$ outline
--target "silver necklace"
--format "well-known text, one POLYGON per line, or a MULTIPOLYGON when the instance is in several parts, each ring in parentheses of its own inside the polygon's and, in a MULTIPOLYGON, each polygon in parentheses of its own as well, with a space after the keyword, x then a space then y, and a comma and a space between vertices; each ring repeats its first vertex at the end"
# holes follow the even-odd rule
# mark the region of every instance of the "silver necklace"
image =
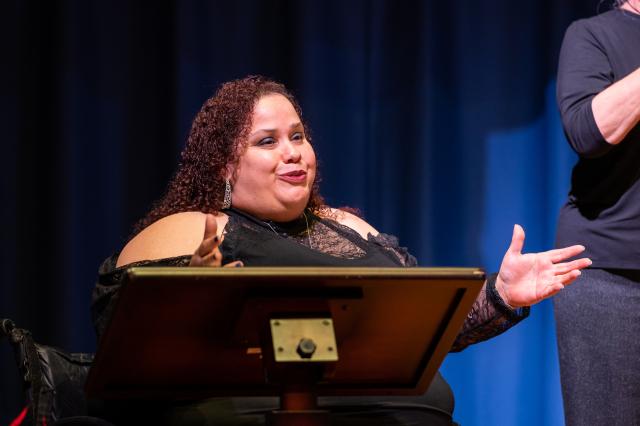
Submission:
MULTIPOLYGON (((309 246, 312 250, 313 249, 313 245, 310 236, 310 230, 307 216, 305 211, 303 211, 303 214, 305 221, 309 246)), ((277 232, 270 223, 265 221, 264 223, 271 229, 273 233, 279 236, 283 236, 277 232)))
POLYGON ((310 248, 313 249, 313 247, 310 236, 310 230, 308 221, 305 210, 304 212, 303 210, 303 217, 304 215, 307 231, 307 235, 310 248))

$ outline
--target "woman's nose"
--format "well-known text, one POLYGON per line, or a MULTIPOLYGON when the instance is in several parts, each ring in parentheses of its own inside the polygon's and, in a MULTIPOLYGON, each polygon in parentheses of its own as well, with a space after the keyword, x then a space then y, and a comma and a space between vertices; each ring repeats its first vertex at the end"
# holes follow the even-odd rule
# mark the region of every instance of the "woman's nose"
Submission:
POLYGON ((296 145, 291 142, 293 141, 288 140, 283 144, 282 144, 284 152, 283 153, 283 158, 285 163, 296 163, 300 161, 301 155, 300 151, 296 145))

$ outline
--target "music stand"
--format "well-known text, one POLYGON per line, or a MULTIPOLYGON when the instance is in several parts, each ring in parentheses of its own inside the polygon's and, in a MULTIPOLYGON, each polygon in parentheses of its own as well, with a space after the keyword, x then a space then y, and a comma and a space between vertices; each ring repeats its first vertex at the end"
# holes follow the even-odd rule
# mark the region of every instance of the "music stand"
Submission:
MULTIPOLYGON (((449 350, 484 282, 483 270, 471 268, 195 268, 136 267, 127 271, 112 318, 102 338, 87 380, 86 391, 90 399, 162 398, 191 399, 219 396, 253 396, 280 395, 282 411, 314 411, 316 395, 415 395, 424 393, 449 350), (301 338, 324 327, 333 329, 333 338, 316 334, 309 355, 301 338), (284 324, 297 330, 274 343, 284 324), (298 346, 289 348, 287 340, 293 339, 298 346)), ((279 422, 272 418, 270 424, 288 424, 279 422)), ((320 421, 297 424, 325 424, 320 421)))

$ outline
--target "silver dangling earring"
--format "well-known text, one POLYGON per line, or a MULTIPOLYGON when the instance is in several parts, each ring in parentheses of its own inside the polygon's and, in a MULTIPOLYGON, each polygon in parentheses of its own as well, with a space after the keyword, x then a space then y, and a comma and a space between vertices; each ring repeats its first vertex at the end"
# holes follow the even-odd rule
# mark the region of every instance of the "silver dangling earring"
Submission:
POLYGON ((229 180, 225 180, 225 189, 223 202, 222 207, 222 209, 227 209, 231 207, 231 189, 232 191, 231 185, 229 180))

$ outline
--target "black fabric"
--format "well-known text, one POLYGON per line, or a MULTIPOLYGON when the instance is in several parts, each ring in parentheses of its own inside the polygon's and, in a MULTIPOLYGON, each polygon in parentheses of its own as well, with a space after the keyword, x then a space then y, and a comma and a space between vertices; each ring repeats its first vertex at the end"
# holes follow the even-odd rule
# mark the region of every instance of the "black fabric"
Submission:
POLYGON ((230 209, 225 211, 229 216, 229 221, 225 228, 225 238, 221 247, 223 254, 223 263, 241 259, 245 266, 327 266, 396 267, 417 265, 415 258, 407 253, 406 248, 399 247, 396 240, 382 234, 377 238, 369 234, 367 241, 353 230, 330 219, 320 218, 312 213, 306 212, 307 220, 299 219, 290 223, 278 223, 262 221, 236 209, 230 209), (305 228, 308 222, 311 229, 305 228))
POLYGON ((28 409, 28 414, 24 421, 25 424, 53 424, 64 419, 73 417, 84 416, 83 421, 92 421, 87 415, 87 405, 84 393, 84 384, 91 364, 93 360, 93 354, 79 353, 69 353, 57 348, 36 343, 29 331, 14 327, 10 321, 3 319, 2 332, 7 335, 14 349, 17 365, 23 378, 23 383, 28 409))
POLYGON ((614 146, 607 143, 596 126, 591 106, 592 99, 603 90, 640 67, 640 15, 616 9, 594 17, 574 22, 567 30, 561 51, 558 75, 557 97, 567 138, 580 157, 572 172, 572 183, 568 201, 562 208, 559 218, 556 243, 557 247, 581 244, 586 246, 586 254, 593 262, 593 267, 606 268, 640 269, 640 178, 640 125, 636 126, 620 144, 614 146))
POLYGON ((90 416, 75 416, 73 417, 67 417, 55 422, 55 426, 113 426, 113 424, 103 419, 98 418, 90 416))
MULTIPOLYGON (((265 414, 280 407, 276 397, 243 397, 241 398, 214 398, 196 401, 108 401, 99 406, 94 406, 92 413, 100 416, 117 425, 138 425, 143 424, 188 426, 221 425, 234 426, 265 425, 265 414)), ((318 401, 319 408, 330 412, 331 425, 340 426, 362 426, 366 425, 387 426, 425 425, 440 426, 452 426, 453 398, 449 386, 438 372, 425 395, 410 397, 320 397, 318 401)))
POLYGON ((44 382, 41 398, 52 398, 52 412, 55 420, 86 414, 87 410, 86 400, 84 394, 84 384, 93 359, 93 354, 83 353, 68 353, 58 348, 36 344, 37 351, 39 356, 44 382))

